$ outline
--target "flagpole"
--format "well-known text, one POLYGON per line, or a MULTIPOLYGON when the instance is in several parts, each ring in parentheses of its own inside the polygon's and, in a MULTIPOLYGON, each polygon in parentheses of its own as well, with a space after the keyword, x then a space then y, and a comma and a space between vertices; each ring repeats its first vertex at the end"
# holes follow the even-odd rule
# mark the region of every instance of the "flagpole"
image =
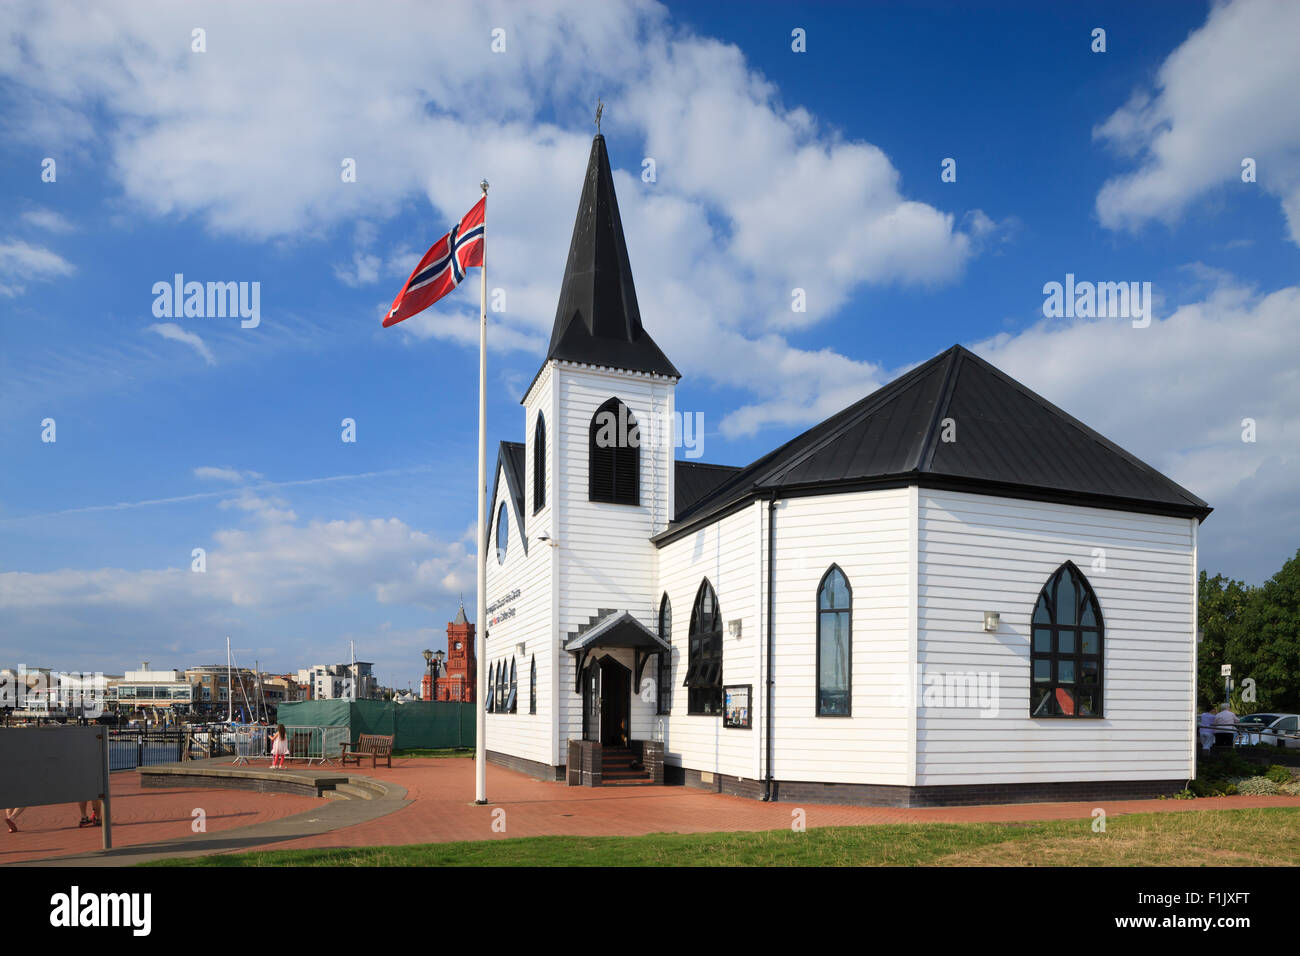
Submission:
MULTIPOLYGON (((476 618, 476 662, 478 679, 475 765, 476 804, 486 804, 486 700, 487 686, 485 665, 486 653, 486 562, 487 540, 485 508, 486 478, 486 287, 486 208, 483 225, 480 301, 478 447, 477 486, 477 595, 476 618)), ((489 184, 485 179, 479 183, 486 200, 489 184)))

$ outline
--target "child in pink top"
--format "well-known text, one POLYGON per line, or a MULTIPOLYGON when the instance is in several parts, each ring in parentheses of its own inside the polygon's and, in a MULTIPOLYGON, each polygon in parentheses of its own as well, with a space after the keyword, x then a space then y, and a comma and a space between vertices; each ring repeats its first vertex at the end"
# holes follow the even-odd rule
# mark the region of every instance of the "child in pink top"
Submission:
POLYGON ((287 742, 286 729, 283 724, 278 724, 272 746, 272 769, 284 769, 285 759, 289 751, 287 742))

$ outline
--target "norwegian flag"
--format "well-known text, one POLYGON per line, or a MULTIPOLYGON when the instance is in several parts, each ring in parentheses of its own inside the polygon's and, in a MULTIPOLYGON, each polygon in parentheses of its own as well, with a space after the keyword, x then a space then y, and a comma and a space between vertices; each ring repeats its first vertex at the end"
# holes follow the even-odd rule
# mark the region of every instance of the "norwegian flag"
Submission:
POLYGON ((420 261, 395 300, 383 322, 384 327, 392 326, 428 308, 455 288, 464 278, 468 268, 482 266, 486 195, 452 229, 432 246, 420 261))

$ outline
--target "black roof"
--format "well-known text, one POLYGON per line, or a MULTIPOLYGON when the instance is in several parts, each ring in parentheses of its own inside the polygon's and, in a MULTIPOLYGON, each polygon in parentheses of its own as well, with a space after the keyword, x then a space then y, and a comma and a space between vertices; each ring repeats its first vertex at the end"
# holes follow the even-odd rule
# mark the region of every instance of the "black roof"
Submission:
MULTIPOLYGON (((527 546, 523 509, 524 471, 526 455, 524 443, 505 441, 501 441, 496 469, 491 502, 496 503, 500 477, 503 470, 506 476, 508 491, 513 502, 519 534, 526 554, 527 546)), ((489 529, 495 519, 495 514, 488 514, 487 521, 489 529)))
POLYGON ((727 478, 688 507, 679 507, 675 521, 654 540, 661 543, 752 498, 868 487, 917 485, 1205 519, 1212 509, 1202 500, 960 345, 936 356, 727 478), (946 419, 952 419, 956 441, 943 441, 946 419))
POLYGON ((713 491, 741 470, 741 466, 718 465, 682 460, 675 460, 675 511, 677 516, 681 516, 706 495, 713 491))
POLYGON ((547 359, 556 359, 654 373, 680 378, 680 373, 643 329, 604 139, 598 134, 593 142, 562 283, 547 359))

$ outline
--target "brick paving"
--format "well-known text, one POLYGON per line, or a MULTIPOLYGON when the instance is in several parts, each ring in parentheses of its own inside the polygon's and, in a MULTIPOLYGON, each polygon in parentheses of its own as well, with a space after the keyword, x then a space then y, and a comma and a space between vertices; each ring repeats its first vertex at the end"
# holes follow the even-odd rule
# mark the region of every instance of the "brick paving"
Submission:
POLYGON ((1139 812, 1174 812, 1253 807, 1300 806, 1300 797, 1244 796, 1193 800, 1134 800, 914 809, 762 802, 680 786, 582 788, 542 781, 490 764, 487 769, 488 806, 474 806, 474 765, 472 759, 395 759, 393 769, 363 767, 364 775, 400 782, 408 791, 409 805, 381 819, 307 838, 266 845, 261 849, 278 849, 407 844, 552 835, 637 835, 664 832, 684 833, 769 830, 789 828, 795 808, 805 810, 807 827, 934 822, 1002 822, 1075 818, 1091 820, 1092 809, 1101 805, 1109 816, 1139 812), (505 810, 505 833, 492 831, 495 808, 505 810))
MULTIPOLYGON (((328 802, 314 797, 220 789, 142 789, 138 772, 122 771, 111 775, 114 848, 157 842, 192 835, 193 809, 204 809, 208 834, 268 822, 310 810, 328 802)), ((97 828, 78 829, 80 815, 76 804, 62 804, 27 808, 17 821, 20 831, 13 834, 0 825, 0 865, 40 859, 99 851, 102 845, 102 831, 97 828)))
MULTIPOLYGON (((786 829, 796 808, 805 811, 807 827, 936 822, 1012 822, 1059 819, 1090 819, 1093 808, 1102 806, 1109 816, 1146 812, 1191 812, 1214 809, 1300 806, 1300 797, 1244 796, 1193 800, 1129 800, 916 809, 763 802, 680 786, 581 788, 536 780, 521 773, 490 765, 487 771, 489 805, 474 806, 474 765, 471 759, 398 758, 391 769, 362 767, 360 774, 404 786, 410 803, 382 817, 321 833, 255 844, 258 850, 410 844, 552 835, 636 835, 665 832, 687 833, 786 829), (504 810, 505 832, 493 831, 494 810, 504 810)), ((229 831, 279 819, 292 828, 292 817, 331 802, 310 797, 218 789, 142 789, 137 772, 114 774, 115 847, 161 842, 189 835, 193 807, 205 808, 209 832, 229 831)), ((30 808, 20 820, 23 832, 0 835, 0 864, 92 852, 99 848, 100 830, 77 830, 75 805, 30 808)))

